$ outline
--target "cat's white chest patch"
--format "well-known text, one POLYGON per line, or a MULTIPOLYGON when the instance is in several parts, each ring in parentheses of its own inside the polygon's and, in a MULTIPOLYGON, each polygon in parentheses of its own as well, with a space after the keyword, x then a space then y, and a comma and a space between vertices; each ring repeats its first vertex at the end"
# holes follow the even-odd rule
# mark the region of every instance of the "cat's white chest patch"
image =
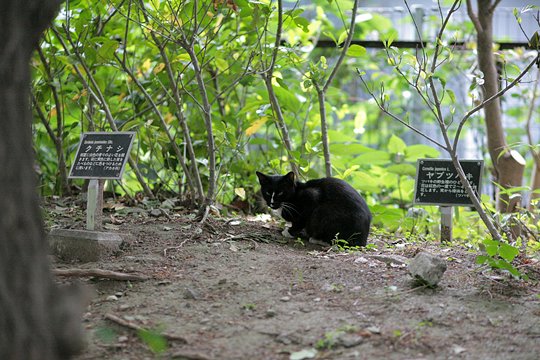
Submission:
POLYGON ((279 209, 273 209, 271 210, 273 214, 277 216, 282 217, 282 213, 283 209, 281 206, 279 209))

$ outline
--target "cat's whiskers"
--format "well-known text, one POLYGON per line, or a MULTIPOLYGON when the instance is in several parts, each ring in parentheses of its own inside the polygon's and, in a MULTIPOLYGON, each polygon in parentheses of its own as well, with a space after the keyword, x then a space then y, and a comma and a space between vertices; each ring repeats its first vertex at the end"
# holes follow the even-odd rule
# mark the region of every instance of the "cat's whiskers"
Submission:
POLYGON ((294 205, 294 204, 286 202, 282 202, 281 204, 281 208, 286 210, 290 212, 293 212, 299 215, 300 214, 299 212, 294 205))

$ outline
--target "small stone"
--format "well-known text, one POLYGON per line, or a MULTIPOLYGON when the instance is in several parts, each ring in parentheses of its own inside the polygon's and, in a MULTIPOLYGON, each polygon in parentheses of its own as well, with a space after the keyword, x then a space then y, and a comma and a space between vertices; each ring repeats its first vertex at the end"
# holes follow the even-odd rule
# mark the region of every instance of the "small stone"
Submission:
POLYGON ((358 345, 362 343, 364 339, 360 336, 354 333, 343 333, 341 334, 340 334, 338 339, 338 343, 347 348, 353 347, 358 345))
POLYGON ((370 326, 365 329, 366 330, 373 334, 380 334, 381 332, 380 328, 376 326, 370 326))
POLYGON ((290 301, 291 298, 289 296, 285 296, 281 298, 280 297, 280 301, 281 301, 285 302, 290 301))
POLYGON ((466 351, 466 349, 465 348, 455 344, 452 347, 452 352, 457 355, 458 355, 466 351))
POLYGON ((334 287, 333 285, 329 283, 325 283, 321 288, 321 290, 325 292, 329 292, 333 291, 334 287))
POLYGON ((184 299, 191 299, 196 300, 200 297, 198 293, 192 289, 188 287, 186 287, 183 294, 184 299))
POLYGON ((118 293, 115 293, 115 297, 116 296, 119 298, 125 295, 123 294, 125 293, 120 292, 116 292, 118 293))
POLYGON ((118 299, 118 297, 114 295, 111 295, 107 297, 106 300, 109 301, 117 301, 118 299))
POLYGON ((268 309, 265 314, 265 317, 268 318, 272 318, 276 316, 277 315, 276 311, 272 309, 268 309))
POLYGON ((149 213, 150 216, 155 217, 160 217, 162 215, 162 211, 159 209, 152 209, 149 213))
POLYGON ((123 336, 119 336, 117 340, 119 343, 123 343, 128 341, 129 339, 129 337, 124 335, 123 336))
POLYGON ((224 285, 227 281, 227 279, 223 278, 218 281, 218 285, 224 285))
POLYGON ((410 262, 408 268, 411 275, 420 282, 429 286, 435 286, 438 284, 447 268, 446 262, 442 259, 426 252, 419 252, 410 262))

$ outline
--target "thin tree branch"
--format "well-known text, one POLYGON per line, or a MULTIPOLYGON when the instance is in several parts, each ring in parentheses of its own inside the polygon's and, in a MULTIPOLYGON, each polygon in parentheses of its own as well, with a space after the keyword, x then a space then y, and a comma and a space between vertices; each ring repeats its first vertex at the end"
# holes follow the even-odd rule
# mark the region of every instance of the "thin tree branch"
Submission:
POLYGON ((520 82, 520 81, 525 75, 540 59, 540 52, 536 56, 516 78, 509 84, 504 88, 500 90, 489 98, 485 100, 481 103, 466 113, 463 118, 460 122, 457 129, 454 141, 453 148, 457 149, 459 138, 463 127, 470 117, 483 108, 489 103, 494 100, 500 97, 520 82))
MULTIPOLYGON (((81 81, 88 92, 101 106, 105 113, 107 121, 114 131, 118 131, 117 127, 109 107, 104 96, 94 78, 87 65, 81 55, 76 49, 69 34, 69 29, 64 27, 64 31, 66 32, 66 37, 73 49, 74 49, 75 55, 83 67, 95 90, 95 92, 85 78, 78 67, 79 66, 73 66, 81 81)), ((154 199, 154 196, 143 177, 137 165, 130 154, 128 161, 144 191, 147 196, 154 199)), ((51 28, 67 54, 69 54, 69 50, 66 44, 56 28, 51 28)))
POLYGON ((442 149, 447 151, 449 150, 446 146, 434 139, 420 130, 411 125, 394 114, 384 107, 382 103, 377 99, 373 91, 369 87, 365 81, 359 69, 357 69, 360 78, 364 86, 381 111, 382 111, 393 119, 397 121, 403 125, 426 139, 430 142, 438 146, 442 149))
POLYGON ((477 13, 476 15, 472 6, 472 0, 466 0, 467 10, 469 16, 477 32, 478 33, 479 33, 483 32, 483 28, 478 18, 477 13))
POLYGON ((326 93, 333 80, 337 73, 344 59, 347 54, 347 50, 349 49, 352 39, 354 35, 354 30, 356 22, 356 17, 358 5, 359 0, 354 0, 350 25, 348 30, 348 34, 346 39, 343 45, 340 55, 331 72, 322 89, 323 92, 326 93))

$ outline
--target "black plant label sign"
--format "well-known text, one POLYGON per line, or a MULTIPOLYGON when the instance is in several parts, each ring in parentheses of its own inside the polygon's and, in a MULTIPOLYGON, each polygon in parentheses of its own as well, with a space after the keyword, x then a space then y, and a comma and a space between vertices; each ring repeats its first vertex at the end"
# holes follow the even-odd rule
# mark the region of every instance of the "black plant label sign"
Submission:
MULTIPOLYGON (((465 189, 462 185, 457 172, 451 160, 447 159, 418 159, 417 164, 414 201, 415 204, 426 204, 446 206, 468 206, 473 204, 465 189)), ((460 164, 475 193, 479 198, 481 187, 481 178, 483 166, 483 160, 461 160, 460 164)))
POLYGON ((97 179, 121 179, 128 156, 135 136, 135 132, 89 132, 82 134, 81 138, 74 162, 71 169, 69 177, 74 178, 97 179))

